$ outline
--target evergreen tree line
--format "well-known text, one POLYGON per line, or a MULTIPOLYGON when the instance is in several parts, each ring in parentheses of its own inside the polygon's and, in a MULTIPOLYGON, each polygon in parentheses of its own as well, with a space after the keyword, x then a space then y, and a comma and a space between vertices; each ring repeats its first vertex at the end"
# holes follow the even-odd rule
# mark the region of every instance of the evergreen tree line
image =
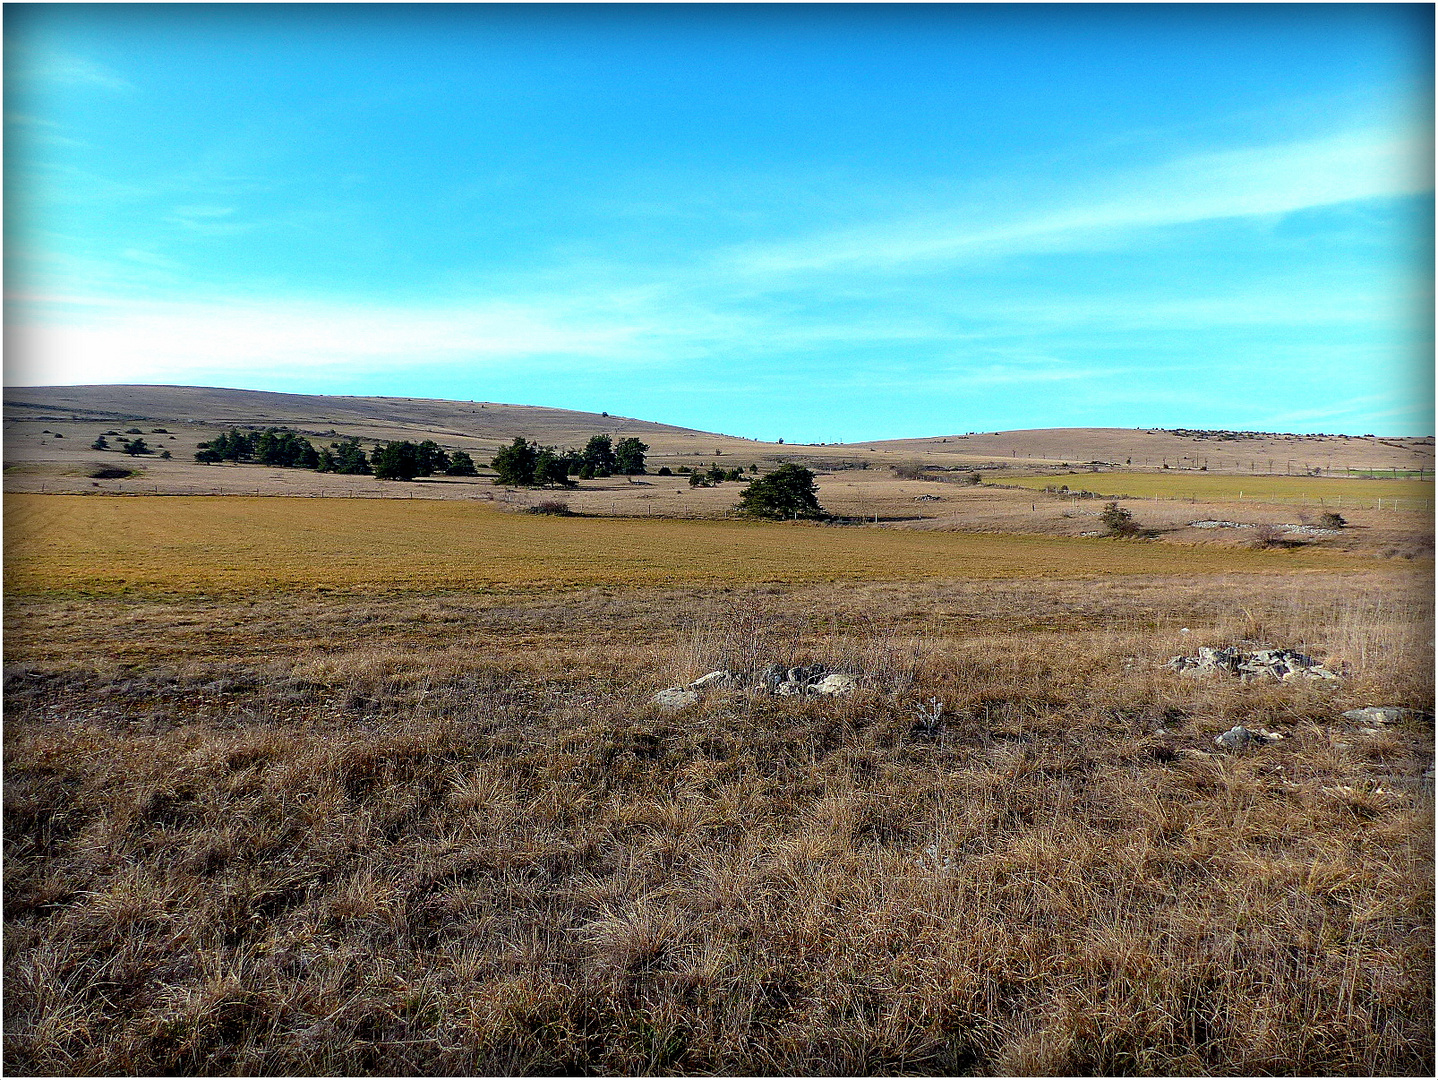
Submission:
POLYGON ((495 484, 526 487, 573 487, 576 483, 570 478, 590 479, 621 475, 642 475, 646 473, 645 457, 650 447, 637 438, 621 439, 616 446, 609 435, 598 435, 590 438, 583 451, 544 446, 517 436, 510 445, 499 450, 490 464, 497 474, 495 484))
POLYGON ((475 464, 467 452, 459 449, 449 454, 431 440, 416 443, 406 440, 376 445, 370 455, 366 455, 357 438, 343 439, 317 449, 305 438, 294 432, 272 427, 260 432, 245 432, 233 428, 200 445, 194 459, 209 464, 224 462, 250 462, 272 467, 299 468, 350 475, 373 475, 377 478, 407 480, 438 473, 457 476, 477 476, 475 464))

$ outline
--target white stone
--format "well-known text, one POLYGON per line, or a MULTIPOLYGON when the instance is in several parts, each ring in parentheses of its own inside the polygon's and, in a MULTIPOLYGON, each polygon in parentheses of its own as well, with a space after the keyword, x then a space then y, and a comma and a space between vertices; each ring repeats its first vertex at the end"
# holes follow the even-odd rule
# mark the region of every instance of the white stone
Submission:
POLYGON ((831 673, 818 682, 813 688, 813 693, 830 696, 840 696, 852 693, 857 687, 857 681, 852 676, 841 673, 831 673))
POLYGON ((1366 724, 1381 724, 1394 723, 1402 719, 1407 710, 1397 707, 1367 707, 1345 711, 1342 715, 1344 719, 1366 724))
POLYGON ((708 673, 690 684, 690 688, 696 690, 704 689, 711 686, 728 682, 733 677, 729 671, 719 670, 708 673))
POLYGON ((651 700, 652 704, 658 706, 662 711, 671 712, 678 711, 698 703, 700 696, 696 691, 690 689, 678 687, 672 687, 658 691, 651 700))

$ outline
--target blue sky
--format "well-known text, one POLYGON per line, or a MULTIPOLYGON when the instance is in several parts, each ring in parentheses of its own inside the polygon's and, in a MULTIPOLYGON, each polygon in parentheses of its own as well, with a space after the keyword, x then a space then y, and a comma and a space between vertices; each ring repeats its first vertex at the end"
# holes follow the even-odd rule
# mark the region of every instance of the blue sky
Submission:
POLYGON ((616 413, 769 439, 836 441, 1048 426, 1175 426, 1399 434, 1433 433, 1433 9, 1427 5, 968 6, 6 5, 6 383, 140 382, 509 401, 616 413))

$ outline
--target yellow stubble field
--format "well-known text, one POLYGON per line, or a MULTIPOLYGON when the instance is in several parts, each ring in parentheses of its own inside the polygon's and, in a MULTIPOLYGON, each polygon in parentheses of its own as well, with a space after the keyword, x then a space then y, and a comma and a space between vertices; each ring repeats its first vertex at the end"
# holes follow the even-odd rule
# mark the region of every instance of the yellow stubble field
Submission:
POLYGON ((24 495, 5 497, 5 586, 13 592, 240 592, 253 589, 428 590, 570 586, 1042 577, 1067 579, 1136 574, 1280 572, 1371 568, 1371 561, 1333 552, 1225 550, 1096 539, 928 532, 737 521, 557 517, 508 512, 475 503, 400 500, 24 495))

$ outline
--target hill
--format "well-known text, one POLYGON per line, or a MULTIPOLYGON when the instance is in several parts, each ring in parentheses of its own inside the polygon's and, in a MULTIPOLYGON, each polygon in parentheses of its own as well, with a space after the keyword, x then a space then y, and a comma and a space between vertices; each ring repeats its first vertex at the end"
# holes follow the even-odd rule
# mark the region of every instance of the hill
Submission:
POLYGON ((655 461, 743 454, 760 461, 799 460, 819 465, 888 464, 911 460, 958 467, 983 464, 1015 467, 1102 462, 1135 469, 1202 469, 1209 472, 1307 474, 1318 468, 1330 476, 1350 470, 1432 470, 1434 438, 1158 429, 1076 428, 981 432, 834 445, 770 443, 634 418, 529 405, 416 398, 303 395, 219 388, 175 386, 94 385, 90 386, 6 388, 4 399, 8 464, 36 460, 35 449, 52 449, 53 439, 27 440, 43 424, 72 438, 68 425, 185 425, 196 442, 227 426, 290 426, 312 436, 356 436, 363 441, 431 438, 442 445, 487 454, 519 434, 544 444, 580 446, 593 435, 637 436, 649 444, 655 461))

